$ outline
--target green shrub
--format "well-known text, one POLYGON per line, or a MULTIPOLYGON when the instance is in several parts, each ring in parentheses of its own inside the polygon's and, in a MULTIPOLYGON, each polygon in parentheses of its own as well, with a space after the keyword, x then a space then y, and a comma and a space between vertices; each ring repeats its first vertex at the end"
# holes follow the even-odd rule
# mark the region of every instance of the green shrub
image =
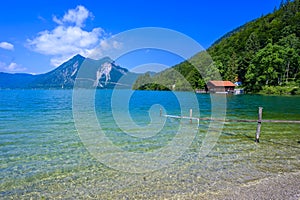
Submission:
POLYGON ((260 92, 261 94, 284 95, 300 95, 300 88, 296 86, 293 87, 289 86, 263 86, 262 90, 260 92))

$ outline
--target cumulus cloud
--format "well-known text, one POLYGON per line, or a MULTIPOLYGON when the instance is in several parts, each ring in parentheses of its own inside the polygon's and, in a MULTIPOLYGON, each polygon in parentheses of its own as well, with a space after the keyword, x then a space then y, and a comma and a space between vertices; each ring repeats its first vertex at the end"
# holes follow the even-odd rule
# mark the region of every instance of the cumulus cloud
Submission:
POLYGON ((6 42, 1 42, 0 44, 0 48, 2 48, 8 50, 14 50, 14 45, 10 43, 6 42))
POLYGON ((84 6, 78 6, 74 9, 71 9, 66 13, 62 19, 58 19, 55 15, 53 18, 53 21, 61 25, 65 24, 66 23, 74 24, 79 27, 83 27, 84 25, 85 20, 89 17, 93 17, 92 13, 87 10, 84 6))
POLYGON ((49 55, 60 55, 78 53, 84 53, 85 50, 92 48, 99 42, 99 37, 101 37, 103 30, 100 28, 94 28, 91 32, 83 31, 80 27, 72 26, 67 27, 63 26, 57 26, 54 30, 50 31, 47 30, 39 33, 38 37, 34 39, 29 41, 29 43, 34 49, 36 51, 42 54, 49 55))
POLYGON ((52 30, 46 30, 38 33, 36 37, 32 39, 27 40, 29 47, 36 52, 46 55, 53 56, 51 60, 51 65, 57 66, 68 59, 76 54, 80 54, 84 56, 88 56, 104 39, 106 37, 109 35, 101 28, 95 28, 90 31, 84 30, 85 22, 88 18, 93 18, 93 14, 84 7, 82 6, 78 6, 74 9, 70 9, 61 19, 54 15, 53 20, 58 25, 52 30))
POLYGON ((6 63, 0 62, 0 69, 4 70, 2 71, 11 72, 22 72, 28 69, 23 67, 22 66, 17 64, 18 63, 12 62, 11 63, 7 65, 6 63))

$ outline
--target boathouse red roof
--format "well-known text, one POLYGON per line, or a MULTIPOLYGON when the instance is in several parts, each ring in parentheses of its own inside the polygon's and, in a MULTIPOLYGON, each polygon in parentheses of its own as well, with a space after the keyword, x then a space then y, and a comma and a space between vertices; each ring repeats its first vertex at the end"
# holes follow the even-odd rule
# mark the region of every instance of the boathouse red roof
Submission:
POLYGON ((233 87, 237 86, 230 81, 210 81, 209 80, 208 85, 209 83, 216 87, 233 87))

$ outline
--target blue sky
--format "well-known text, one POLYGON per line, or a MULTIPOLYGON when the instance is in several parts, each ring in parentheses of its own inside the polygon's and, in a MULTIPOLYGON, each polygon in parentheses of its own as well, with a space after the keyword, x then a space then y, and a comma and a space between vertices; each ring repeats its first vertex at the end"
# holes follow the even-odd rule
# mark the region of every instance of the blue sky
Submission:
MULTIPOLYGON (((206 49, 215 41, 226 33, 239 26, 274 10, 275 6, 279 7, 281 0, 250 0, 240 1, 234 0, 186 1, 161 1, 157 0, 145 1, 141 0, 131 1, 68 0, 45 0, 41 1, 29 0, 25 1, 9 0, 1 3, 0 12, 0 71, 13 73, 20 72, 39 74, 50 71, 77 53, 86 56, 106 38, 127 30, 143 27, 159 27, 171 29, 182 33, 194 39, 206 49)), ((129 69, 136 65, 134 56, 128 56, 127 60, 120 64, 129 69)), ((172 65, 179 61, 177 58, 170 58, 164 65, 172 65)), ((142 58, 141 53, 137 57, 142 58)))

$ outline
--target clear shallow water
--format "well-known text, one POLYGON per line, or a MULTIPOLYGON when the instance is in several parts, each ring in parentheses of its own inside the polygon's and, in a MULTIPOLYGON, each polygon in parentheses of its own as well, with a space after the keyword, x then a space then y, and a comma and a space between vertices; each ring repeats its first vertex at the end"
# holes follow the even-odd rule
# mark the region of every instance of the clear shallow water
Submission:
MULTIPOLYGON (((300 124, 262 124, 261 142, 257 144, 253 142, 256 129, 256 123, 226 123, 221 135, 211 152, 204 158, 199 158, 198 154, 208 127, 208 122, 201 122, 196 136, 191 144, 180 158, 167 167, 148 173, 130 173, 114 170, 101 163, 89 153, 80 139, 75 127, 72 110, 72 90, 0 90, 0 199, 15 198, 92 198, 112 199, 119 198, 135 198, 154 199, 166 197, 171 198, 186 194, 202 194, 226 189, 285 172, 296 172, 300 171, 299 155, 300 151, 300 124)), ((174 139, 177 130, 182 124, 194 131, 195 125, 189 125, 187 120, 181 122, 171 119, 166 120, 164 128, 153 137, 145 138, 132 137, 127 135, 114 123, 114 119, 111 113, 111 90, 97 90, 95 103, 98 120, 108 136, 114 144, 125 151, 142 153, 155 151, 163 147, 174 139)), ((300 120, 300 97, 241 95, 241 96, 227 96, 227 119, 257 119, 257 106, 264 106, 263 119, 270 119, 300 120)), ((134 93, 129 103, 130 115, 137 125, 146 127, 151 121, 149 110, 153 104, 161 104, 167 114, 181 114, 188 115, 190 107, 196 110, 189 98, 190 93, 181 92, 177 94, 183 98, 181 108, 175 95, 170 92, 156 92, 140 91, 134 93)), ((201 117, 210 116, 210 95, 197 95, 201 117)), ((157 107, 152 111, 159 113, 157 107)), ((138 130, 128 128, 133 132, 138 130)), ((117 113, 122 116, 122 112, 117 113)))

